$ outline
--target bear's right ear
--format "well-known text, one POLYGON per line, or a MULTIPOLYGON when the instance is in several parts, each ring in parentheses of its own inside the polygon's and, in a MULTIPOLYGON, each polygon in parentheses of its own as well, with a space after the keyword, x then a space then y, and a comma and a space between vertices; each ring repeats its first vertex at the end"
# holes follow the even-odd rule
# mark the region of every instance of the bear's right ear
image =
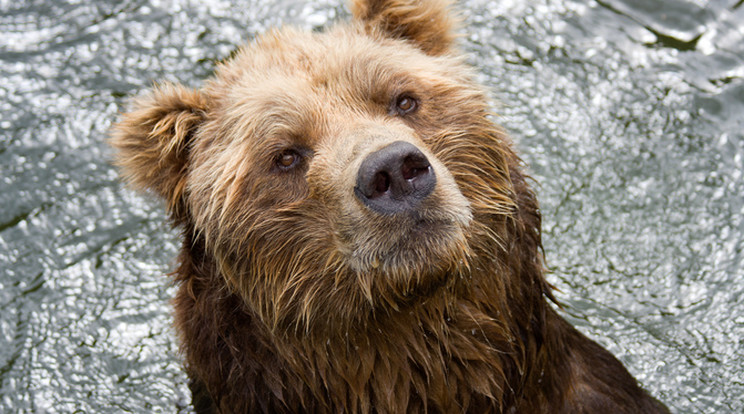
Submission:
POLYGON ((123 115, 122 119, 114 125, 109 142, 117 150, 114 159, 114 164, 119 167, 123 178, 137 190, 152 190, 166 201, 168 210, 174 218, 179 218, 183 212, 184 202, 183 198, 186 182, 186 167, 191 136, 206 117, 207 101, 203 94, 176 84, 164 84, 154 87, 150 93, 133 101, 133 110, 123 115))
POLYGON ((454 19, 451 14, 450 5, 450 0, 351 0, 351 10, 355 19, 362 22, 369 29, 379 30, 390 37, 407 40, 428 54, 433 55, 440 55, 446 53, 452 48, 456 36, 454 30, 454 19))

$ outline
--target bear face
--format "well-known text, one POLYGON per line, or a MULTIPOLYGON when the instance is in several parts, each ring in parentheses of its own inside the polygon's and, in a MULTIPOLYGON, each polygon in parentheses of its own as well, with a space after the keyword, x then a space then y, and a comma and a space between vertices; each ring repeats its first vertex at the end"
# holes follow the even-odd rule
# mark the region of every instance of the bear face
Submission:
POLYGON ((240 48, 198 91, 168 83, 133 101, 133 109, 114 126, 111 140, 122 175, 136 188, 150 190, 165 200, 167 211, 185 237, 175 276, 179 286, 174 312, 198 411, 247 412, 417 412, 665 412, 664 408, 640 389, 618 360, 569 326, 551 307, 552 293, 544 277, 538 204, 508 137, 491 120, 487 98, 453 44, 454 36, 447 1, 357 0, 352 3, 353 21, 312 34, 288 28, 273 31, 240 48))
MULTIPOLYGON (((322 34, 276 33, 238 53, 205 88, 208 102, 218 102, 194 136, 194 148, 186 186, 188 209, 193 215, 196 229, 202 232, 229 273, 229 281, 272 325, 280 320, 312 324, 310 320, 358 323, 378 306, 394 306, 407 296, 434 289, 457 275, 466 262, 470 243, 466 240, 472 216, 471 203, 483 216, 485 207, 507 213, 512 206, 506 161, 501 153, 484 154, 478 163, 500 182, 469 189, 473 168, 462 168, 462 162, 487 148, 502 148, 498 135, 468 132, 473 124, 486 124, 485 99, 461 73, 468 73, 456 59, 427 55, 406 44, 380 45, 364 34, 344 28, 322 34), (360 194, 362 165, 374 155, 396 143, 406 143, 422 157, 434 178, 430 194, 415 199, 415 205, 395 212, 370 203, 360 194), (279 53, 267 66, 253 62, 274 54, 279 53), (401 98, 416 106, 407 112, 400 109, 401 98), (461 114, 459 102, 470 102, 467 118, 461 114), (341 55, 336 59, 323 59, 335 52, 341 55), (474 199, 474 195, 486 191, 482 200, 474 199)), ((383 190, 381 197, 407 204, 416 198, 394 193, 397 187, 394 180, 392 188, 383 190)))
MULTIPOLYGON (((380 307, 396 307, 465 276, 476 244, 484 244, 491 251, 494 235, 491 222, 506 220, 516 207, 509 169, 517 161, 506 138, 488 119, 488 105, 483 91, 474 82, 461 57, 442 45, 448 39, 437 39, 434 51, 408 39, 393 38, 363 24, 335 27, 324 33, 307 33, 289 29, 270 33, 236 52, 233 58, 217 67, 216 74, 201 91, 184 91, 180 86, 164 86, 146 100, 193 98, 196 102, 181 101, 184 111, 171 117, 189 118, 193 125, 180 127, 188 121, 175 119, 173 134, 184 134, 182 147, 173 150, 177 166, 163 172, 164 190, 175 216, 203 238, 231 288, 239 292, 269 326, 308 330, 316 323, 360 324, 380 307), (374 183, 361 184, 360 169, 371 157, 396 144, 407 144, 423 161, 432 189, 419 198, 396 183, 420 187, 424 179, 395 179, 374 198, 360 193, 373 191, 374 183)), ((124 154, 119 163, 135 178, 143 168, 124 154)), ((114 136, 114 145, 123 148, 128 144, 129 130, 114 136)), ((375 165, 368 174, 388 174, 375 165)), ((400 162, 411 154, 400 154, 400 162)))

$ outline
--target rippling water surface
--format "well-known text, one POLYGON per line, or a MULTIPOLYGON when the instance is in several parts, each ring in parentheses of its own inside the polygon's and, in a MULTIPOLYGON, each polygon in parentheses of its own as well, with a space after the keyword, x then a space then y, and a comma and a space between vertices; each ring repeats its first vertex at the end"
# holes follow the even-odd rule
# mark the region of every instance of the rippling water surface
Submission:
MULTIPOLYGON (((741 0, 609 0, 593 1, 511 0, 459 2, 464 20, 462 44, 498 102, 499 121, 512 133, 537 182, 544 216, 545 247, 554 282, 572 323, 615 353, 650 391, 680 413, 744 413, 744 265, 741 260, 744 237, 744 7, 741 0)), ((189 395, 178 359, 168 302, 173 290, 164 274, 172 268, 178 237, 165 223, 162 208, 155 200, 123 190, 108 162, 110 152, 103 139, 128 98, 164 78, 196 86, 241 42, 284 22, 312 29, 349 15, 340 0, 305 3, 294 1, 0 1, 0 376, 0 412, 188 412, 189 395)))

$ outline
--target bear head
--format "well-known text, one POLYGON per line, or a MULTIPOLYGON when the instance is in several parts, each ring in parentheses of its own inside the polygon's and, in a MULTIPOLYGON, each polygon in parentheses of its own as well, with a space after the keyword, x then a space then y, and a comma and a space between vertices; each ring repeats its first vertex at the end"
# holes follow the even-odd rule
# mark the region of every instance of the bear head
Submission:
POLYGON ((286 28, 264 34, 217 66, 215 75, 196 91, 177 84, 162 84, 133 102, 133 109, 115 126, 111 142, 117 150, 116 163, 133 187, 150 190, 164 199, 173 221, 184 230, 190 243, 203 245, 206 266, 221 274, 226 288, 240 295, 251 312, 274 332, 338 333, 351 327, 370 326, 389 315, 423 303, 438 303, 433 309, 443 314, 462 297, 494 309, 493 314, 523 314, 527 320, 538 296, 550 291, 542 277, 538 207, 506 135, 492 122, 486 93, 478 86, 454 43, 453 23, 446 1, 412 2, 389 0, 356 0, 352 6, 353 21, 313 33, 286 28), (524 309, 502 303, 487 292, 503 292, 497 296, 523 302, 524 309))

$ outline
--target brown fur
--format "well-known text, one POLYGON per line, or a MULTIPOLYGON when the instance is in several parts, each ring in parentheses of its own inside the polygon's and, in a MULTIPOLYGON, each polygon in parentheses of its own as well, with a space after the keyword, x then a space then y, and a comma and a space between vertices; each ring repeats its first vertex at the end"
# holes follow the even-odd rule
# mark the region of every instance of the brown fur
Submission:
POLYGON ((176 323, 194 390, 195 407, 202 412, 405 412, 614 413, 665 412, 664 407, 647 395, 614 357, 569 326, 551 307, 552 291, 544 277, 538 206, 508 137, 490 120, 486 97, 453 45, 452 21, 446 1, 356 0, 352 6, 354 21, 314 34, 288 29, 268 33, 218 67, 215 76, 196 92, 176 85, 159 86, 151 94, 134 102, 134 109, 115 126, 111 142, 124 177, 138 188, 150 189, 167 201, 168 210, 185 237, 179 266, 174 275, 180 286, 175 302, 176 323), (395 141, 405 141, 418 147, 430 161, 437 178, 435 190, 411 214, 383 215, 366 208, 353 194, 356 172, 367 155, 395 141), (421 104, 415 113, 400 116, 390 108, 400 94, 411 95, 421 104), (279 169, 276 158, 288 148, 302 155, 301 161, 288 171, 279 169))

